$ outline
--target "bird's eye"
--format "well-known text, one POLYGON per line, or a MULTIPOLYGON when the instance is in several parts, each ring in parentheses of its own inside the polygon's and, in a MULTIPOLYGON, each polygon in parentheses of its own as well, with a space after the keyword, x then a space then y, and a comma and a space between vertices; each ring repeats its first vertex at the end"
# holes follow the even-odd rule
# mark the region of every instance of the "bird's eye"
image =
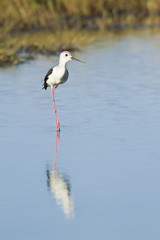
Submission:
POLYGON ((65 54, 66 58, 68 55, 69 54, 65 54))

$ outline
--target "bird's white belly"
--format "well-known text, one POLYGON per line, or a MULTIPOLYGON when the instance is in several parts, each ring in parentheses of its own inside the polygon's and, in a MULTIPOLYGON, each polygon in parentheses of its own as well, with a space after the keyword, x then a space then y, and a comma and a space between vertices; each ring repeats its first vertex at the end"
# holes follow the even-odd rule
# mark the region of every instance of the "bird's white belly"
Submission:
POLYGON ((62 84, 66 82, 68 78, 68 73, 67 69, 64 68, 64 69, 56 67, 53 69, 53 71, 51 75, 50 75, 47 81, 47 84, 51 86, 62 84))

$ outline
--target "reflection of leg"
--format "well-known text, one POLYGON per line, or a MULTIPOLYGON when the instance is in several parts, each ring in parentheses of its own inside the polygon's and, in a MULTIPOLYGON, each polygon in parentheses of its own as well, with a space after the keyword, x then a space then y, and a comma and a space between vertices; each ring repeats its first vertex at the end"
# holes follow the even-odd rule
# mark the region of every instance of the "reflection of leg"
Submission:
POLYGON ((56 107, 54 97, 54 93, 55 89, 59 86, 54 87, 56 88, 51 87, 52 91, 52 95, 54 106, 55 117, 56 123, 56 129, 58 133, 60 130, 60 124, 58 118, 56 107))
POLYGON ((53 162, 54 166, 54 172, 56 175, 56 163, 57 157, 58 147, 60 136, 60 131, 57 131, 56 140, 55 152, 54 157, 54 164, 53 162))

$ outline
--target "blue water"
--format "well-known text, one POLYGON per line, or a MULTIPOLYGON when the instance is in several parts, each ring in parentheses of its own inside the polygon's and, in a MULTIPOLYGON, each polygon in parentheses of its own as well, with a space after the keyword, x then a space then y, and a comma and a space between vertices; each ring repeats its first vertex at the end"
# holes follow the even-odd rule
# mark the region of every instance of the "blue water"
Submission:
POLYGON ((116 34, 111 33, 103 37, 99 42, 73 55, 85 61, 86 65, 76 62, 69 62, 68 67, 70 75, 68 81, 56 89, 55 98, 61 126, 60 139, 58 135, 56 143, 56 132, 53 105, 50 90, 45 91, 41 89, 44 76, 50 67, 58 62, 58 56, 49 58, 41 57, 34 61, 15 67, 0 69, 0 163, 0 239, 7 240, 12 239, 19 240, 70 239, 79 240, 83 239, 138 240, 160 239, 159 223, 160 217, 160 80, 160 33, 149 30, 137 30, 129 32, 116 34))

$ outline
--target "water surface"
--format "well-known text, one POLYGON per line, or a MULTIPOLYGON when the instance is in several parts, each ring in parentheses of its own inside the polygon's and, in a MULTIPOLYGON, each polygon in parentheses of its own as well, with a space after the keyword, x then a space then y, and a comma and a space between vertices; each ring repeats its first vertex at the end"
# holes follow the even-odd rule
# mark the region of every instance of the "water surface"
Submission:
POLYGON ((160 136, 160 33, 154 33, 150 30, 136 30, 125 34, 108 34, 97 43, 76 54, 76 57, 86 61, 85 65, 75 62, 69 62, 68 67, 70 74, 69 79, 65 84, 58 87, 55 93, 55 98, 61 126, 60 137, 56 132, 52 98, 49 89, 45 91, 41 89, 43 78, 50 67, 57 63, 57 57, 46 58, 42 57, 20 66, 0 69, 0 78, 1 83, 0 92, 0 151, 1 155, 0 168, 0 187, 1 191, 0 206, 0 235, 3 240, 13 239, 20 240, 71 239, 108 239, 112 240, 159 239, 160 193, 160 150, 159 146, 160 136))

